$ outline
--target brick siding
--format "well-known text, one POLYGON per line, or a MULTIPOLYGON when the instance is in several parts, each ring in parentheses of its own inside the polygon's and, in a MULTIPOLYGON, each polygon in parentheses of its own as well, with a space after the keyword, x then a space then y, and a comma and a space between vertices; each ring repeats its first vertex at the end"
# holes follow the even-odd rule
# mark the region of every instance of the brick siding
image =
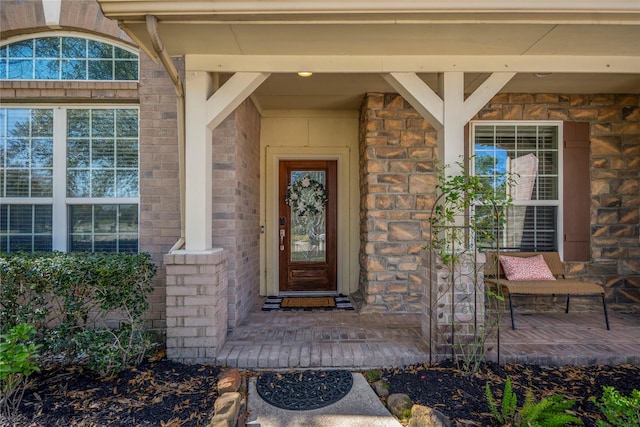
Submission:
MULTIPOLYGON (((3 104, 16 103, 76 103, 140 103, 140 251, 149 252, 158 267, 158 273, 154 281, 154 292, 149 296, 148 326, 159 331, 165 330, 165 273, 163 257, 178 239, 180 234, 176 95, 170 79, 161 64, 154 63, 144 52, 140 52, 140 82, 29 81, 0 81, 0 94, 3 104)), ((116 22, 105 18, 95 0, 63 0, 59 28, 89 35, 98 34, 104 37, 133 45, 128 37, 118 26, 116 22)), ((44 17, 40 0, 15 1, 3 0, 0 10, 0 25, 2 40, 20 34, 35 33, 51 29, 44 27, 44 17)), ((183 60, 176 60, 178 67, 183 69, 183 60)))
POLYGON ((213 246, 224 248, 228 259, 228 279, 229 327, 233 328, 246 317, 257 301, 259 290, 259 242, 260 224, 259 220, 260 188, 260 115, 251 100, 246 100, 219 126, 214 130, 213 137, 213 246))

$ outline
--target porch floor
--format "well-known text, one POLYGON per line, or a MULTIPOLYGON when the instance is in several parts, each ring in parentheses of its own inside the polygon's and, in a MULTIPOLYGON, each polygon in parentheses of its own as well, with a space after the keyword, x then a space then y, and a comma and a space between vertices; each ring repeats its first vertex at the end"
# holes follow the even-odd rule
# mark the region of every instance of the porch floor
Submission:
MULTIPOLYGON (((362 314, 352 311, 297 312, 289 311, 261 311, 260 307, 256 307, 245 322, 231 332, 215 363, 232 367, 265 369, 308 368, 365 368, 399 366, 429 362, 428 348, 422 339, 419 314, 362 314)), ((500 337, 500 363, 512 362, 551 365, 640 364, 640 314, 609 313, 611 330, 607 331, 602 313, 558 313, 516 314, 516 331, 510 328, 508 313, 503 318, 500 337)), ((496 353, 492 353, 488 359, 496 361, 496 353)))

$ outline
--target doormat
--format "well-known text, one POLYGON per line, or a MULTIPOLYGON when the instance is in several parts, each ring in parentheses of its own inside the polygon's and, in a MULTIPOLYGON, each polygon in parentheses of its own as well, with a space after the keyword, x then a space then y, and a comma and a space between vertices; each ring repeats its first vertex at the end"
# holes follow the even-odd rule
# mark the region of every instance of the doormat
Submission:
POLYGON ((329 370, 325 371, 302 371, 285 373, 269 372, 260 375, 256 382, 256 390, 263 400, 276 407, 288 410, 310 410, 325 407, 342 399, 351 390, 353 383, 353 378, 350 371, 342 370, 329 370))
POLYGON ((348 297, 342 296, 331 296, 329 297, 267 297, 261 310, 266 311, 278 310, 289 311, 311 311, 318 310, 322 311, 329 310, 355 310, 348 297))

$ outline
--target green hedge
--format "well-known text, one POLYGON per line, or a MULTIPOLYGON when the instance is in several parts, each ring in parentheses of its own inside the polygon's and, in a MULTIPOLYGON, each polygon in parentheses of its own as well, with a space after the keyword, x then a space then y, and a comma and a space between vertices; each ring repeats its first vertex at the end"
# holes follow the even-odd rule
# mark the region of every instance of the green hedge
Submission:
POLYGON ((36 341, 41 344, 44 353, 61 356, 62 363, 72 363, 79 356, 88 358, 89 367, 105 375, 111 375, 136 360, 140 360, 151 344, 142 327, 144 313, 148 308, 147 297, 153 289, 152 280, 156 273, 156 268, 148 254, 52 253, 0 253, 0 334, 23 322, 33 325, 37 331, 36 341))

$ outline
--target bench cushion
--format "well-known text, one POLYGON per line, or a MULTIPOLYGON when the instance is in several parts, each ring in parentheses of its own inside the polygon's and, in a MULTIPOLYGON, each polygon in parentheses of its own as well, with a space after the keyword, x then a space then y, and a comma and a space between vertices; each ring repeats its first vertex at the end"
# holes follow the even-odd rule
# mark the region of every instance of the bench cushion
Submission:
POLYGON ((573 279, 563 279, 555 281, 514 281, 506 280, 488 279, 486 282, 502 286, 503 289, 512 294, 535 295, 599 295, 604 293, 603 287, 595 283, 585 282, 573 279))
POLYGON ((507 279, 513 281, 555 280, 554 276, 547 265, 543 256, 541 254, 531 257, 513 257, 500 254, 499 259, 507 279))

